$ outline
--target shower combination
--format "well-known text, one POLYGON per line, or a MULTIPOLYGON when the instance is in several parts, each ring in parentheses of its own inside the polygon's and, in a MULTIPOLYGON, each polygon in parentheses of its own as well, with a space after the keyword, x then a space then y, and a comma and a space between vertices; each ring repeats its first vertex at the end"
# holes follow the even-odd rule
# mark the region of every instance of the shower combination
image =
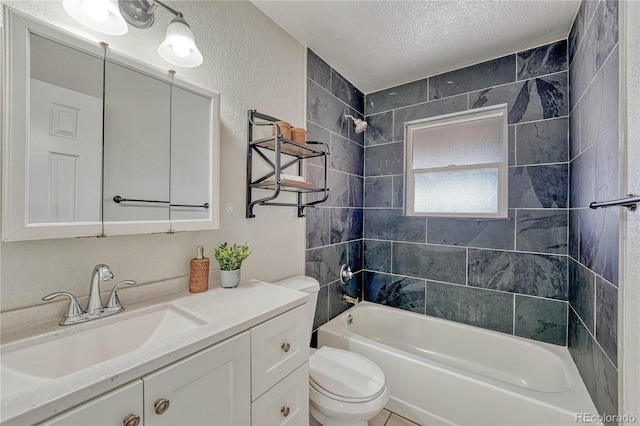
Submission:
POLYGON ((355 127, 355 130, 356 134, 363 133, 367 128, 368 124, 366 121, 356 118, 351 115, 347 114, 346 116, 345 114, 345 118, 350 119, 352 120, 355 127))

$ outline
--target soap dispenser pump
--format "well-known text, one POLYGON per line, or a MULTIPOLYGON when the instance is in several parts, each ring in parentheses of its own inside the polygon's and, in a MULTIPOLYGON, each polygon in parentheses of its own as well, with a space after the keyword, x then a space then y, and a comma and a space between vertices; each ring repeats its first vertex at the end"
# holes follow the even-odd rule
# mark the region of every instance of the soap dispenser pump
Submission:
POLYGON ((204 249, 202 246, 198 246, 196 252, 196 257, 190 260, 190 268, 189 291, 192 293, 196 293, 203 292, 208 290, 209 266, 209 259, 204 257, 204 249))

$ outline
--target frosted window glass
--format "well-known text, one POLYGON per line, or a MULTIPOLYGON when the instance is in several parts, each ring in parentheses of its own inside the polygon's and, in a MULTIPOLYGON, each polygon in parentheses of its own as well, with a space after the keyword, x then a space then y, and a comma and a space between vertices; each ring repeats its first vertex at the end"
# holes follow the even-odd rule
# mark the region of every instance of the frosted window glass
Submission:
POLYGON ((414 130, 412 134, 413 140, 413 168, 418 169, 444 167, 454 165, 470 165, 488 163, 498 163, 503 161, 503 116, 498 116, 457 123, 445 124, 427 128, 414 130))
POLYGON ((447 172, 433 172, 416 174, 414 178, 415 186, 415 200, 414 211, 420 213, 473 213, 494 214, 498 212, 498 168, 482 170, 447 172))

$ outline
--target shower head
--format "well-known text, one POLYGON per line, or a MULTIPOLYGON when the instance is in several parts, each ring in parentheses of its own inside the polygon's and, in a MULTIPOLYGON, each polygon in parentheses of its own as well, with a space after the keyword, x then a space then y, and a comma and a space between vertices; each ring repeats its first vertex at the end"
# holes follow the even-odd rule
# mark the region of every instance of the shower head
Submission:
POLYGON ((356 134, 358 134, 364 132, 367 128, 368 124, 366 121, 356 118, 351 115, 347 114, 346 116, 345 114, 345 118, 350 119, 354 122, 355 130, 356 134))

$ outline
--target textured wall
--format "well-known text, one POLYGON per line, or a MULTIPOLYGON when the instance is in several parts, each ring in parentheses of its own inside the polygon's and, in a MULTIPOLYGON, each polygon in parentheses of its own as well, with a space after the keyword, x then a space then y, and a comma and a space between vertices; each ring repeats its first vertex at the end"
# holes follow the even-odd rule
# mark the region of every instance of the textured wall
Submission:
MULTIPOLYGON (((2 245, 1 272, 1 311, 39 303, 42 296, 55 290, 65 290, 80 296, 87 294, 91 268, 99 262, 110 265, 118 279, 133 279, 143 283, 189 274, 189 258, 194 257, 196 245, 203 245, 210 258, 214 247, 226 240, 233 242, 249 242, 253 253, 243 268, 243 277, 275 280, 303 272, 304 258, 304 219, 297 218, 295 208, 256 207, 256 219, 244 218, 247 109, 254 109, 279 117, 298 125, 304 123, 304 86, 305 82, 304 47, 249 2, 182 1, 168 3, 183 12, 193 31, 204 58, 204 64, 194 69, 179 69, 177 73, 196 83, 221 93, 221 229, 217 231, 153 235, 6 243, 2 245)), ((13 8, 94 41, 105 40, 114 49, 166 70, 170 66, 158 56, 157 51, 172 15, 159 9, 155 26, 147 30, 130 29, 126 35, 120 37, 101 35, 83 27, 67 15, 60 1, 3 1, 13 8)), ((212 268, 217 268, 217 263, 212 260, 212 268)))
POLYGON ((571 31, 569 42, 571 92, 570 117, 570 175, 569 266, 569 350, 600 413, 617 414, 617 349, 618 279, 620 208, 612 208, 592 210, 587 207, 591 201, 617 199, 624 195, 620 193, 619 92, 618 1, 583 1, 571 31))
MULTIPOLYGON (((314 323, 314 330, 349 307, 341 298, 344 293, 358 297, 362 275, 358 272, 346 287, 338 279, 341 264, 349 264, 354 273, 362 270, 362 235, 364 144, 363 134, 355 134, 353 123, 345 118, 346 113, 363 119, 364 95, 312 51, 307 49, 307 121, 308 139, 329 142, 331 153, 327 178, 331 192, 328 200, 315 208, 307 209, 306 236, 306 274, 317 278, 321 285, 314 323)), ((324 177, 324 162, 314 158, 306 168, 307 180, 322 185, 324 177)))
POLYGON ((365 137, 364 258, 364 296, 366 300, 520 336, 562 345, 566 344, 567 320, 568 132, 568 100, 567 40, 556 42, 366 95, 366 112, 369 128, 365 137), (508 219, 486 220, 439 218, 405 217, 402 210, 403 182, 404 122, 491 105, 508 103, 509 162, 508 219))

